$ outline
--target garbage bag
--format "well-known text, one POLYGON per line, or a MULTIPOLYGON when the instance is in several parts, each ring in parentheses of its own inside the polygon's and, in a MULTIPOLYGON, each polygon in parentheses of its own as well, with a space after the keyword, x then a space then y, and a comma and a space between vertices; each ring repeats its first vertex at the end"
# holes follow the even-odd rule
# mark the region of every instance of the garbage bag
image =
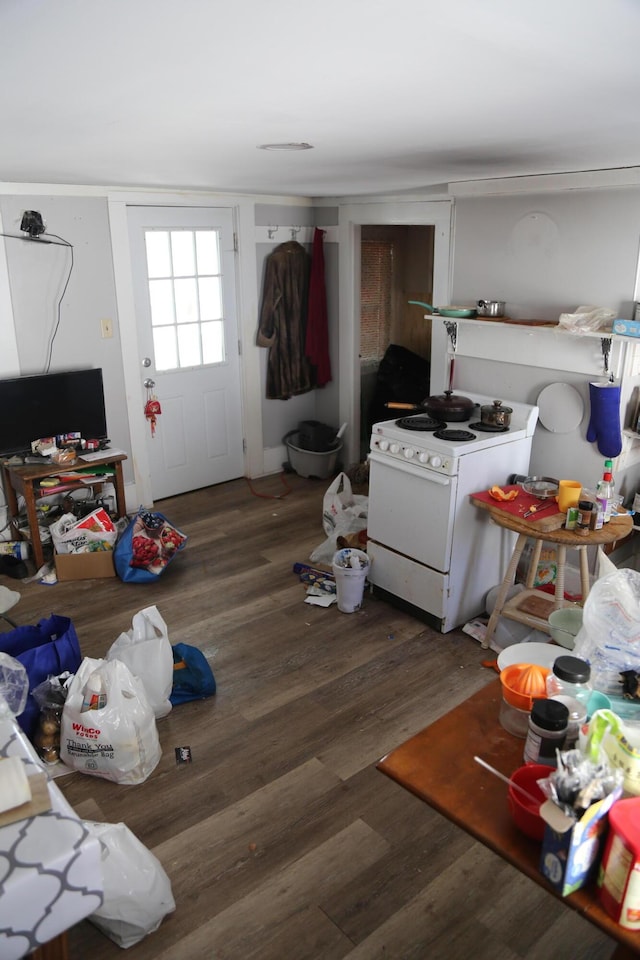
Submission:
POLYGON ((621 673, 628 670, 640 670, 640 572, 627 568, 618 570, 601 578, 594 584, 584 605, 582 626, 575 639, 573 655, 590 663, 592 687, 609 696, 620 696, 622 692, 621 673))
POLYGON ((90 834, 99 840, 101 847, 101 862, 103 878, 103 905, 87 918, 120 947, 125 948, 132 946, 157 929, 166 915, 176 909, 170 881, 160 862, 124 823, 108 824, 89 821, 82 821, 90 834))

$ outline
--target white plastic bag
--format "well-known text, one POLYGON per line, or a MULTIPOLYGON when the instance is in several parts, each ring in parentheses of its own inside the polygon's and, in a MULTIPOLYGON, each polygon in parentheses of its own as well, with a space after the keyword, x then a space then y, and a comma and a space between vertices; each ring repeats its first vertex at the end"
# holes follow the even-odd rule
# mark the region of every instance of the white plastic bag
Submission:
POLYGON ((621 672, 632 669, 640 671, 640 573, 632 569, 622 568, 601 578, 594 584, 584 605, 582 626, 575 639, 573 655, 589 662, 591 667, 591 680, 593 688, 609 696, 621 695, 621 672))
POLYGON ((157 929, 166 915, 176 909, 170 881, 159 860, 138 839, 124 823, 111 824, 83 821, 89 833, 99 840, 101 847, 101 863, 103 879, 103 904, 96 912, 89 916, 89 920, 120 947, 125 948, 132 946, 157 929))
POLYGON ((172 709, 170 698, 173 682, 173 655, 166 624, 156 606, 150 606, 135 614, 132 620, 132 628, 127 632, 121 634, 112 645, 106 655, 107 660, 118 659, 127 664, 132 673, 142 681, 156 718, 165 717, 172 709))
POLYGON ((324 543, 314 550, 309 559, 314 562, 331 561, 337 549, 337 538, 366 529, 368 520, 368 496, 353 494, 349 477, 344 473, 340 473, 332 482, 325 493, 323 503, 322 525, 327 537, 324 543))
POLYGON ((572 332, 579 334, 583 334, 603 329, 611 329, 612 322, 616 315, 615 311, 606 308, 587 305, 578 307, 575 313, 564 313, 559 316, 559 325, 572 332))
POLYGON ((141 680, 133 675, 125 663, 117 659, 110 661, 84 658, 70 685, 62 714, 60 754, 61 760, 72 769, 122 784, 138 784, 147 779, 160 760, 161 752, 154 713, 141 680), (91 690, 99 691, 105 698, 104 705, 94 709, 83 709, 85 693, 91 690))

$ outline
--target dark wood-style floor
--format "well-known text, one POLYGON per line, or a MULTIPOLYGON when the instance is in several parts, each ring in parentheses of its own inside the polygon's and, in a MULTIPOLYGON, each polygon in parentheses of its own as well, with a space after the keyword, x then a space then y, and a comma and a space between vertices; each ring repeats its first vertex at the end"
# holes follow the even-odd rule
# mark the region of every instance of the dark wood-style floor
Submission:
MULTIPOLYGON (((118 786, 77 772, 57 781, 79 814, 87 819, 125 823, 161 860, 170 878, 177 907, 157 931, 126 952, 130 960, 340 960, 457 960, 603 960, 612 954, 613 943, 581 918, 375 769, 377 759, 495 677, 477 643, 459 630, 443 636, 383 601, 367 595, 362 610, 352 615, 304 604, 304 588, 291 568, 324 539, 321 523, 322 497, 328 482, 287 477, 291 492, 283 499, 270 499, 286 490, 278 476, 248 484, 244 479, 165 501, 157 507, 190 536, 188 544, 156 585, 125 585, 118 579, 41 585, 2 580, 23 597, 11 613, 21 623, 31 623, 53 612, 73 618, 84 655, 101 657, 139 609, 155 603, 169 626, 170 640, 200 646, 214 670, 219 690, 213 699, 179 706, 157 724, 164 753, 159 765, 144 785, 118 786), (190 745, 194 762, 177 767, 174 747, 190 745)), ((71 960, 115 960, 123 951, 85 920, 68 934, 71 960)))

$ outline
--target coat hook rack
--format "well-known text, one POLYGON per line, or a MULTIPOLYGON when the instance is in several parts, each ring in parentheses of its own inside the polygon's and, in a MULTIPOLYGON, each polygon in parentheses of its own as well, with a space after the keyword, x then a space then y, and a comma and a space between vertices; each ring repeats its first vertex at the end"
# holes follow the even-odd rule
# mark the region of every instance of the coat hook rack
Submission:
POLYGON ((279 228, 277 225, 275 226, 269 226, 267 231, 269 239, 273 239, 279 228))

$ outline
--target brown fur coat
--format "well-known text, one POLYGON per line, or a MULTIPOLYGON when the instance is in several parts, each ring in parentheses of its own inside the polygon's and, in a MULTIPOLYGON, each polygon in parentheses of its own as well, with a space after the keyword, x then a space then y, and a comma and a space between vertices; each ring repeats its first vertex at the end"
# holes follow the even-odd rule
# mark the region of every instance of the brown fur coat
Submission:
POLYGON ((288 241, 276 247, 266 260, 261 310, 256 345, 269 348, 266 390, 266 397, 270 399, 285 399, 311 390, 315 385, 310 364, 305 355, 308 292, 311 257, 297 241, 288 241))

